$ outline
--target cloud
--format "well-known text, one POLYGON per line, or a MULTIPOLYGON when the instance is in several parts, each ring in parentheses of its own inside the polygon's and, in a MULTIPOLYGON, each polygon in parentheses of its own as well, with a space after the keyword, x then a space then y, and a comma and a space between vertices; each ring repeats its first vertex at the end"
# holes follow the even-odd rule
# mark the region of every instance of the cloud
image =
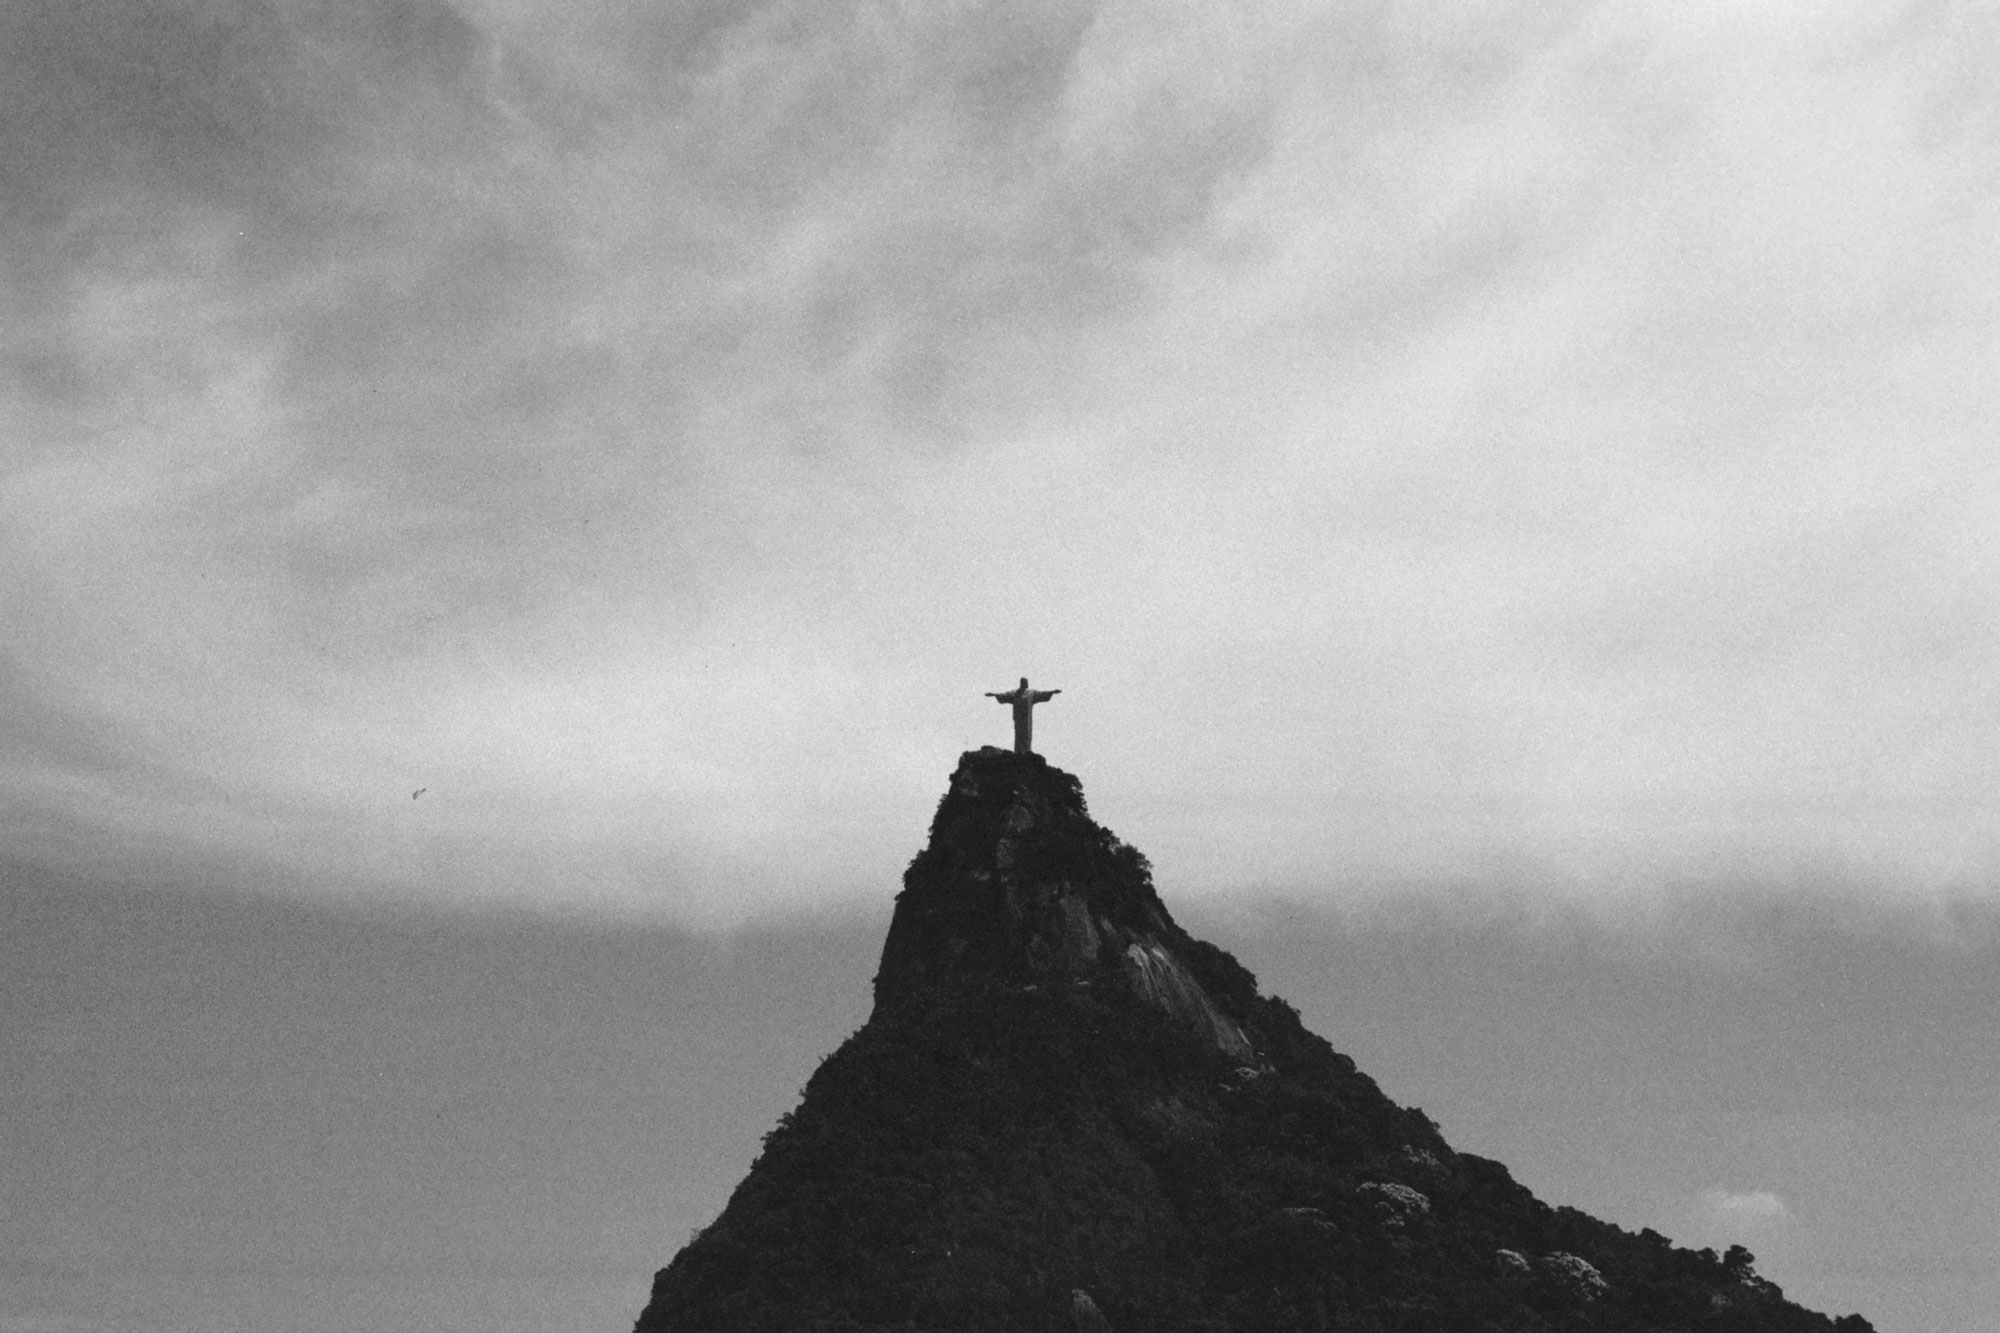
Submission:
POLYGON ((92 3, 0 19, 11 327, 0 339, 0 654, 10 838, 50 859, 187 857, 256 878, 733 910, 893 881, 956 749, 1000 734, 977 695, 1028 670, 1067 689, 1043 733, 1164 871, 1189 883, 1321 890, 1500 877, 1599 893, 1699 879, 1840 880, 1884 892, 1982 893, 2000 829, 1965 793, 1992 786, 1990 363, 1999 171, 1989 25, 1965 7, 1823 8, 1795 43, 1738 7, 1226 8, 1104 2, 902 12, 871 4, 92 3))
POLYGON ((1702 1192, 1690 1212, 1682 1239, 1688 1246, 1721 1249, 1734 1245, 1745 1245, 1753 1250, 1763 1271, 1783 1273, 1797 1265, 1810 1250, 1810 1229, 1802 1227, 1787 1200, 1769 1190, 1733 1190, 1717 1188, 1702 1192))
POLYGON ((1735 1191, 1715 1189, 1702 1193, 1701 1205, 1717 1222, 1725 1225, 1744 1226, 1768 1223, 1789 1218, 1792 1214, 1785 1202, 1775 1194, 1767 1190, 1735 1191))

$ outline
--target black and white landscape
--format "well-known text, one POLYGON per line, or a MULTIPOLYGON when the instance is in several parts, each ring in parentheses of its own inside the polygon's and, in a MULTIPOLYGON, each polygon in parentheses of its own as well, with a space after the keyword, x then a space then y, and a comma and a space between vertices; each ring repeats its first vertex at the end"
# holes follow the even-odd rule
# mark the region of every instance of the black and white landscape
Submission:
POLYGON ((1087 784, 1092 815, 1148 855, 1161 901, 1462 1152, 1502 1161, 1537 1197, 1701 1250, 1743 1245, 1792 1301, 1899 1333, 1975 1333, 2000 1319, 2000 590, 2000 21, 1981 3, 935 4, 594 0, 28 0, 0 9, 0 1333, 371 1333, 628 1329, 658 1269, 716 1215, 818 1063, 866 1019, 892 901, 961 752, 1007 741, 1014 680, 1063 691, 1035 710, 1034 748, 1087 784))

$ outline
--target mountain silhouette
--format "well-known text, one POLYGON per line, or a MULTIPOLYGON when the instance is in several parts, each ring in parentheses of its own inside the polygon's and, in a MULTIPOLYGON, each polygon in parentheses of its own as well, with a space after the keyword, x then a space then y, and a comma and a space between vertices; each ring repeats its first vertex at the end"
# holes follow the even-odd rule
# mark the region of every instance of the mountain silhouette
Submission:
POLYGON ((1156 895, 1146 859, 1090 819, 1078 780, 1038 757, 989 747, 964 754, 894 907, 868 1022, 820 1065, 722 1212, 659 1272, 636 1333, 958 1332, 1081 1333, 1372 1331, 1757 1330, 1763 1333, 1862 1333, 1872 1327, 1857 1314, 1834 1320, 1788 1302, 1740 1246, 1719 1257, 1540 1202, 1497 1162, 1453 1151, 1421 1111, 1400 1107, 1225 952, 1182 931, 1156 895))

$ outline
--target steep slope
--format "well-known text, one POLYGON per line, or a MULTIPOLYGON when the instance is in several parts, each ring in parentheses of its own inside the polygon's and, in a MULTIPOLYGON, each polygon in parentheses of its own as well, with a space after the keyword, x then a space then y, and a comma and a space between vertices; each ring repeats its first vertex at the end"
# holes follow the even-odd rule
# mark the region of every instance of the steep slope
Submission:
POLYGON ((1539 1203, 1499 1163, 1452 1151, 1421 1112, 1399 1107, 1225 953, 1184 933, 1157 899, 1144 858, 1090 820, 1078 781, 1037 757, 989 748, 964 754, 897 901, 867 1023, 822 1064, 722 1213, 659 1273, 637 1333, 809 1330, 1487 1330, 1620 1329, 1862 1333, 1858 1315, 1833 1321, 1788 1303, 1739 1250, 1720 1258, 1539 1203))

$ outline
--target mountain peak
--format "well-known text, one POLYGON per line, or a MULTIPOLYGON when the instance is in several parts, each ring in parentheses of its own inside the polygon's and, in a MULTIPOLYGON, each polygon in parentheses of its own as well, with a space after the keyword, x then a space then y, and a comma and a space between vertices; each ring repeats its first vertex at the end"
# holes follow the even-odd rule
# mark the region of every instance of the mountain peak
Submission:
POLYGON ((931 826, 930 839, 906 872, 875 983, 878 1006, 916 997, 933 988, 976 983, 1119 985, 1209 1037, 1219 1049, 1252 1065, 1257 1053, 1243 1028, 1190 972, 1186 960, 1195 942, 1173 921, 1153 887, 1147 859, 1090 818, 1079 780, 1036 755, 988 747, 963 753, 931 826))
POLYGON ((1090 819, 1078 780, 1030 752, 986 748, 963 755, 896 903, 867 1023, 821 1064, 720 1216, 661 1270, 634 1333, 914 1333, 1097 1333, 1371 1329, 1545 1333, 1552 1328, 1726 1333, 1868 1333, 1858 1315, 1835 1321, 1797 1307, 1752 1269, 1749 1253, 1689 1251, 1538 1200, 1498 1163, 1453 1150, 1421 1111, 1400 1107, 1223 951, 1183 932, 1157 897, 1145 858, 1090 819))

